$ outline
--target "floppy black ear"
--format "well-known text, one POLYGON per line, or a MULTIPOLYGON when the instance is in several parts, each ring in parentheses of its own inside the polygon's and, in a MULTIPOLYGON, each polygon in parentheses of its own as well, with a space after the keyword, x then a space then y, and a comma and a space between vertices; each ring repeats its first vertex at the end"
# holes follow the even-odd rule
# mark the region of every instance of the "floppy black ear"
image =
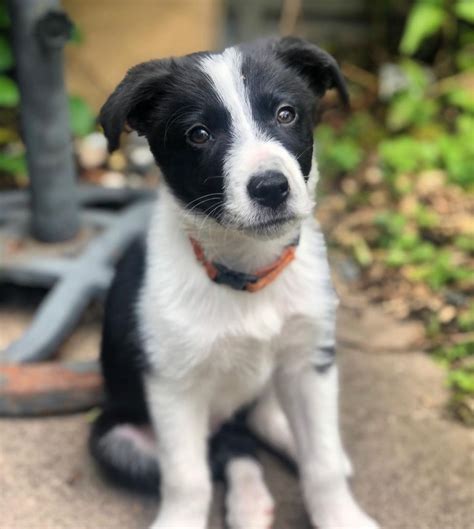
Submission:
POLYGON ((131 68, 101 109, 99 119, 108 142, 108 146, 110 153, 119 147, 120 135, 126 124, 140 134, 145 134, 150 122, 149 110, 151 105, 159 96, 164 83, 170 72, 171 59, 155 60, 139 64, 131 68))
POLYGON ((349 107, 349 96, 346 84, 341 71, 335 59, 325 51, 305 40, 297 37, 284 37, 275 41, 274 48, 279 58, 286 64, 297 71, 298 73, 306 78, 316 95, 321 96, 329 89, 336 88, 345 107, 349 107))

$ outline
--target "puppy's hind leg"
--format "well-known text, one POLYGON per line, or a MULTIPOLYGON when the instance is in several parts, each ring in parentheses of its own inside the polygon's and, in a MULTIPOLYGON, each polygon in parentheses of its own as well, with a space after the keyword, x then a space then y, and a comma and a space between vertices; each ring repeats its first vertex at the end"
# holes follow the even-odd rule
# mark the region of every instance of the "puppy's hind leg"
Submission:
POLYGON ((256 443, 244 426, 234 423, 227 423, 213 439, 211 445, 211 458, 214 476, 218 479, 222 479, 226 485, 226 522, 229 529, 271 529, 274 517, 274 501, 264 481, 263 470, 256 456, 256 443))
MULTIPOLYGON (((278 400, 273 383, 271 383, 256 404, 247 415, 247 426, 255 436, 272 449, 286 458, 292 463, 296 464, 297 460, 296 443, 287 418, 278 400)), ((345 475, 349 477, 353 475, 353 470, 351 462, 345 451, 343 449, 342 458, 342 462, 345 475)))
POLYGON ((282 455, 293 463, 296 463, 296 445, 287 419, 277 399, 273 384, 270 384, 254 406, 249 412, 247 418, 247 426, 256 437, 271 448, 282 455))
POLYGON ((297 443, 301 477, 306 506, 313 525, 319 529, 378 529, 377 524, 363 512, 354 499, 347 483, 342 456, 343 452, 338 427, 338 375, 336 366, 332 365, 320 371, 309 363, 302 365, 296 370, 282 366, 276 374, 278 393, 288 417, 297 443))

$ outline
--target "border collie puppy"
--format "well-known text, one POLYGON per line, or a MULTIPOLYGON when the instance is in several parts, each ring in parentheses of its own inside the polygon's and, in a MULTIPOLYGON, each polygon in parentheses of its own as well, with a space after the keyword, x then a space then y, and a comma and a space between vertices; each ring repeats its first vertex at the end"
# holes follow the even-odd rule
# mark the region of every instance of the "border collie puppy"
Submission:
POLYGON ((319 48, 299 38, 281 38, 227 48, 222 53, 198 53, 178 58, 151 61, 132 67, 101 110, 101 121, 111 150, 117 149, 121 132, 126 126, 145 136, 164 177, 145 242, 136 242, 121 260, 107 300, 102 349, 102 362, 107 394, 106 406, 92 429, 90 449, 106 474, 120 483, 161 493, 161 507, 151 529, 206 529, 213 476, 224 479, 227 485, 227 522, 231 529, 269 529, 273 520, 273 501, 265 484, 250 432, 297 463, 306 506, 313 526, 322 529, 374 529, 378 525, 357 506, 346 481, 351 469, 341 442, 338 423, 338 374, 334 359, 334 331, 337 300, 331 285, 324 240, 313 214, 318 173, 313 154, 313 132, 318 101, 328 88, 336 88, 347 103, 345 83, 334 59, 319 48))

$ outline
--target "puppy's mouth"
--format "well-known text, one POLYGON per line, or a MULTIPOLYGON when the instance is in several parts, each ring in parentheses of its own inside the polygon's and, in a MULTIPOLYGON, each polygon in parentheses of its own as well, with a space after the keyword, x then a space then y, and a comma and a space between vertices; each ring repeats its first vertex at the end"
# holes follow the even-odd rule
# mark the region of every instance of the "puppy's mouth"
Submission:
POLYGON ((202 217, 206 220, 213 221, 220 225, 225 229, 229 229, 233 231, 239 231, 251 236, 259 238, 274 238, 280 236, 293 227, 302 220, 302 217, 294 214, 277 214, 273 217, 267 218, 263 220, 256 219, 251 222, 245 222, 233 215, 229 215, 221 208, 216 208, 213 215, 206 212, 200 212, 202 217))
POLYGON ((279 217, 242 226, 241 229, 251 235, 270 237, 279 235, 297 222, 298 222, 298 217, 294 215, 287 215, 279 217))

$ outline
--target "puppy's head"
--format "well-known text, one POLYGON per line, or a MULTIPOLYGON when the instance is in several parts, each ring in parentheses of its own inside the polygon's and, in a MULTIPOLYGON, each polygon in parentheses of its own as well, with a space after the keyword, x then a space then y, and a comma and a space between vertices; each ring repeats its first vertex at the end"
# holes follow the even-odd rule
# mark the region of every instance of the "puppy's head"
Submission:
POLYGON ((313 132, 317 102, 327 89, 337 88, 344 102, 348 100, 345 83, 334 59, 319 48, 297 37, 258 41, 250 45, 228 48, 221 53, 198 53, 175 59, 156 60, 140 64, 131 69, 102 108, 100 119, 112 151, 118 147, 120 135, 125 125, 145 136, 168 186, 187 212, 201 222, 204 216, 228 228, 242 230, 256 236, 279 236, 312 211, 316 171, 313 167, 313 132))

